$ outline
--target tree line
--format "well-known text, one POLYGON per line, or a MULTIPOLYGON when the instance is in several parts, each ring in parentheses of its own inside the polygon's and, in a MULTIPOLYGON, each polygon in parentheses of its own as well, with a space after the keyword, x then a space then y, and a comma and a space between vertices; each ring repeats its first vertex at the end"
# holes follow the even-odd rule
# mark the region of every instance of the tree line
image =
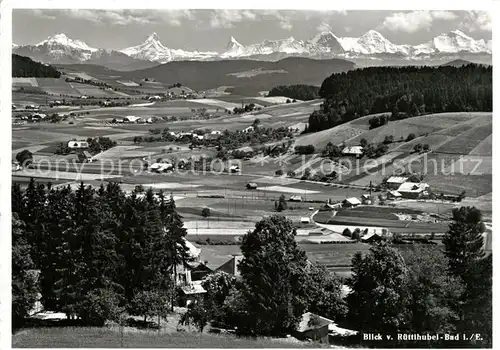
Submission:
POLYGON ((54 68, 54 67, 37 62, 28 57, 21 56, 16 54, 12 54, 12 77, 29 77, 52 78, 59 78, 62 74, 54 68))
POLYGON ((39 292, 44 309, 63 312, 69 316, 80 316, 83 325, 102 325, 107 320, 117 320, 124 311, 134 315, 163 314, 167 305, 174 305, 175 287, 172 277, 177 265, 189 260, 184 238, 186 234, 181 216, 177 213, 174 200, 161 192, 156 195, 151 190, 145 191, 139 187, 127 196, 115 182, 95 189, 82 183, 75 191, 68 187, 56 188, 49 185, 38 184, 32 179, 24 191, 15 182, 12 187, 13 303, 13 327, 21 326, 39 292))
MULTIPOLYGON (((319 91, 320 97, 325 99, 319 110, 314 111, 309 118, 308 132, 315 132, 333 127, 369 114, 390 112, 390 120, 397 120, 429 113, 456 112, 492 111, 492 67, 472 64, 459 67, 444 66, 434 67, 371 67, 332 75, 324 80, 319 91)), ((386 124, 388 117, 384 120, 374 119, 370 123, 371 128, 386 124)))
POLYGON ((313 100, 319 98, 319 87, 317 86, 298 84, 300 85, 283 85, 277 86, 271 89, 268 93, 268 97, 277 96, 284 96, 293 99, 305 101, 309 100, 313 100))

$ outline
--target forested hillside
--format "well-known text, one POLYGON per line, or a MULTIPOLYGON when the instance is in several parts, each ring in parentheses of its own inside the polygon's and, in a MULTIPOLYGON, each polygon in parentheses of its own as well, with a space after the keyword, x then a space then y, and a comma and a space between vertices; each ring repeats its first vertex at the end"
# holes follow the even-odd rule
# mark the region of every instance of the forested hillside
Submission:
POLYGON ((53 78, 60 78, 61 73, 49 65, 49 66, 34 61, 30 58, 13 54, 12 55, 12 77, 30 77, 53 78))
POLYGON ((313 132, 327 129, 368 114, 387 112, 391 113, 391 119, 400 119, 428 113, 486 111, 492 111, 492 68, 473 64, 459 67, 448 66, 432 67, 371 67, 332 75, 324 80, 319 91, 320 96, 326 100, 319 110, 314 112, 310 115, 308 131, 313 132))
POLYGON ((289 86, 284 85, 278 86, 273 88, 269 91, 268 96, 283 96, 288 97, 294 99, 306 101, 307 100, 311 100, 319 98, 319 87, 311 85, 304 85, 298 84, 300 85, 287 85, 289 86))

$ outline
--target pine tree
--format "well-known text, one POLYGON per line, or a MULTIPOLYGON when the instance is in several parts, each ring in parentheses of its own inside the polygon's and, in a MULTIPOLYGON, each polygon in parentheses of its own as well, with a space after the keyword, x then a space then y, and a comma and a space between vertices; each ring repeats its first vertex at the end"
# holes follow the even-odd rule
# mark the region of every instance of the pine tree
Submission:
POLYGON ((23 215, 24 213, 24 196, 19 184, 18 183, 14 183, 12 184, 11 205, 12 211, 13 213, 17 213, 19 215, 23 215))
POLYGON ((33 307, 38 297, 39 290, 37 280, 37 274, 34 268, 34 264, 30 256, 30 248, 27 243, 25 227, 23 222, 19 220, 18 214, 14 212, 12 215, 12 319, 13 327, 16 328, 22 325, 24 320, 28 315, 30 311, 33 307))
POLYGON ((484 257, 483 245, 484 241, 482 235, 485 229, 482 220, 482 213, 477 209, 473 207, 463 207, 454 209, 452 215, 453 221, 449 226, 449 230, 443 238, 443 244, 445 245, 446 255, 449 260, 449 267, 452 274, 466 279, 470 268, 479 260, 484 257))
POLYGON ((460 316, 460 321, 458 327, 460 331, 480 332, 485 335, 483 340, 487 344, 491 344, 492 320, 492 255, 485 257, 483 246, 484 242, 482 234, 485 230, 481 211, 473 207, 462 207, 453 210, 453 221, 450 225, 449 230, 443 239, 445 247, 445 253, 449 259, 449 270, 452 275, 458 277, 464 283, 465 287, 461 300, 461 304, 457 306, 457 312, 460 316))
POLYGON ((44 222, 43 218, 46 199, 45 188, 44 184, 37 184, 32 177, 25 192, 25 201, 23 207, 24 210, 21 211, 19 216, 22 221, 26 223, 26 230, 28 234, 27 238, 27 242, 32 248, 32 257, 37 267, 39 265, 40 257, 39 247, 42 243, 41 239, 44 234, 44 222))
POLYGON ((47 204, 45 208, 43 217, 45 229, 38 246, 40 257, 38 266, 40 269, 40 282, 41 286, 42 302, 45 308, 51 310, 59 310, 60 306, 56 292, 56 282, 61 280, 61 273, 66 263, 67 256, 71 256, 70 248, 68 238, 73 226, 74 197, 69 186, 59 190, 52 189, 47 196, 47 204))

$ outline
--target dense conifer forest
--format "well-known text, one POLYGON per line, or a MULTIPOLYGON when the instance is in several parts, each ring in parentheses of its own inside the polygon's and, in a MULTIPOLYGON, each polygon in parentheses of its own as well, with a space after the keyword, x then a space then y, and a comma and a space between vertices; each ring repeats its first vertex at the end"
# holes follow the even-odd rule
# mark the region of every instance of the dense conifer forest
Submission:
POLYGON ((314 132, 324 130, 369 114, 387 112, 391 114, 391 120, 395 120, 430 113, 488 111, 492 111, 492 67, 472 64, 459 67, 448 66, 430 67, 373 67, 355 70, 344 73, 334 74, 324 80, 319 91, 320 97, 325 99, 319 110, 312 113, 309 119, 308 132, 314 132))
POLYGON ((269 91, 268 96, 272 97, 273 96, 283 96, 288 97, 292 99, 303 100, 301 101, 311 100, 319 98, 319 87, 311 85, 306 85, 301 84, 297 85, 285 85, 277 86, 273 88, 269 91))
POLYGON ((16 54, 12 54, 12 77, 29 77, 52 78, 59 78, 61 75, 61 73, 51 66, 42 64, 31 59, 27 57, 21 56, 16 54))

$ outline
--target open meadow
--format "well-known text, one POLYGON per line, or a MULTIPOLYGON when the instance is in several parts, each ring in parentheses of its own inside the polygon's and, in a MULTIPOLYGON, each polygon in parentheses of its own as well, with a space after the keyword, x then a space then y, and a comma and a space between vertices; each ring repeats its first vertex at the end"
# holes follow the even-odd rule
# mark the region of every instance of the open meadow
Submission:
POLYGON ((133 330, 128 329, 121 333, 119 327, 109 328, 75 327, 52 327, 48 328, 42 328, 24 329, 13 335, 12 348, 142 348, 285 348, 318 347, 314 344, 299 342, 292 342, 285 339, 260 338, 256 339, 241 338, 231 335, 225 335, 191 332, 166 332, 133 330))

